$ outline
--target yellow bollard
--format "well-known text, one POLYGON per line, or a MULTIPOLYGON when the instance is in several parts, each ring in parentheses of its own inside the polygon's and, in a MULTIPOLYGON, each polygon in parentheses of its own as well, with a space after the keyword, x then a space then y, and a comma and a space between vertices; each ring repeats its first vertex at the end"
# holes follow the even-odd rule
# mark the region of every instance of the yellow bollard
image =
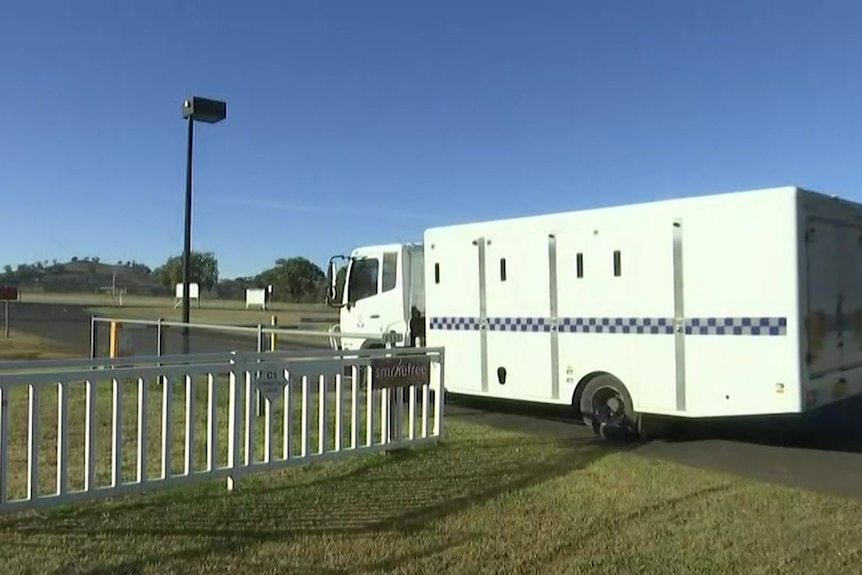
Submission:
MULTIPOLYGON (((275 353, 277 345, 277 336, 275 332, 270 333, 270 351, 275 353)), ((278 324, 278 319, 276 315, 271 315, 271 327, 276 328, 278 324)))
POLYGON ((119 357, 119 337, 122 324, 116 321, 111 321, 110 325, 109 340, 109 357, 112 359, 119 357))

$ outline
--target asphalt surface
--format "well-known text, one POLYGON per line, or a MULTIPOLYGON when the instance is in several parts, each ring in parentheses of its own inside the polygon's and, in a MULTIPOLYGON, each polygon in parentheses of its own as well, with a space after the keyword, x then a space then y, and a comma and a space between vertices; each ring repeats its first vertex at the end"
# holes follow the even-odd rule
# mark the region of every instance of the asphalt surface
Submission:
MULTIPOLYGON (((862 499, 862 399, 854 399, 821 411, 806 419, 782 418, 720 422, 681 423, 670 438, 639 443, 624 449, 639 455, 732 474, 745 477, 858 499, 862 499)), ((591 440, 591 433, 564 410, 482 402, 451 397, 447 403, 447 417, 580 442, 591 440)), ((73 306, 19 303, 12 307, 12 329, 58 341, 85 357, 90 355, 90 316, 85 308, 73 306)), ((255 349, 256 339, 252 336, 193 332, 191 336, 191 351, 197 353, 255 349)), ((133 332, 135 352, 141 354, 155 354, 155 330, 141 328, 133 332)), ((180 337, 178 333, 168 333, 166 353, 179 353, 180 337)), ((107 355, 107 326, 102 329, 100 355, 107 355)))
MULTIPOLYGON (((70 305, 16 302, 11 305, 11 329, 55 341, 83 357, 90 357, 90 312, 86 307, 70 305)), ((190 353, 214 353, 228 351, 256 351, 257 340, 255 334, 224 333, 207 330, 193 329, 190 333, 190 353)), ((127 324, 124 329, 131 335, 135 355, 157 355, 157 331, 155 327, 127 324)), ((164 352, 169 355, 182 353, 182 337, 178 328, 164 328, 164 352)), ((108 357, 109 341, 109 324, 99 323, 97 335, 97 357, 108 357)), ((279 349, 309 349, 307 345, 290 345, 281 335, 279 349)))

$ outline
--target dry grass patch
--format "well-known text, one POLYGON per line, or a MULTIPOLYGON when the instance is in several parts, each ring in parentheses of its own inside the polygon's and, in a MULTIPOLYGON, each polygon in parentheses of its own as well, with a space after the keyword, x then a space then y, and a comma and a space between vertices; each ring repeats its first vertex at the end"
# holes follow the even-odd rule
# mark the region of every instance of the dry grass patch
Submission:
POLYGON ((56 359, 78 356, 71 349, 57 342, 29 334, 13 331, 10 338, 6 340, 0 332, 0 361, 21 360, 56 359))

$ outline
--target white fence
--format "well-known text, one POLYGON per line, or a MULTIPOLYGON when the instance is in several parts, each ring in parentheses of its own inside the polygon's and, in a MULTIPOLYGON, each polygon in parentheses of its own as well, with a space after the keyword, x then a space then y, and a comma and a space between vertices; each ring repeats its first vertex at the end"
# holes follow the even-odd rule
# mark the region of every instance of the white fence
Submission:
POLYGON ((364 351, 360 357, 324 350, 317 352, 234 353, 128 358, 119 360, 129 365, 120 367, 111 359, 22 362, 3 362, 0 370, 0 513, 50 507, 225 477, 228 489, 234 489, 241 475, 437 442, 443 434, 443 350, 439 348, 395 348, 364 351), (268 397, 262 417, 256 415, 256 387, 268 397))

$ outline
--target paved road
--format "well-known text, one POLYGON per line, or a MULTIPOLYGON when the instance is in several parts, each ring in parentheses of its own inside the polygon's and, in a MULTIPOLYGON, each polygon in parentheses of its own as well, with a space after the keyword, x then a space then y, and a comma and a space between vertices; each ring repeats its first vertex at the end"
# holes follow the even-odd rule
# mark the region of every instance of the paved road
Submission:
MULTIPOLYGON (((855 401, 820 413, 817 417, 803 423, 778 420, 738 423, 687 424, 670 440, 644 442, 633 451, 640 455, 833 494, 862 499, 862 401, 855 401)), ((564 438, 586 438, 591 434, 581 425, 571 422, 567 413, 551 409, 531 409, 494 404, 461 401, 447 405, 447 415, 455 419, 480 421, 486 424, 564 438)), ((19 303, 12 308, 14 329, 52 339, 67 345, 83 356, 89 356, 89 313, 85 308, 74 306, 19 303)), ((192 333, 192 352, 212 352, 255 348, 255 337, 192 333)), ((142 329, 133 335, 137 352, 145 354, 155 352, 155 331, 142 329)), ((179 334, 168 335, 168 352, 179 351, 179 334)))
MULTIPOLYGON (((53 340, 69 348, 74 353, 88 358, 90 353, 90 312, 86 307, 71 305, 16 302, 11 307, 12 329, 53 340)), ((256 351, 256 335, 222 333, 202 330, 192 330, 190 337, 190 352, 195 353, 209 353, 234 350, 249 351, 256 351)), ((133 340, 134 350, 137 355, 156 355, 156 331, 155 327, 139 326, 127 326, 133 340)), ((178 354, 182 352, 182 340, 178 328, 165 329, 165 354, 178 354)), ((98 333, 99 347, 98 355, 105 358, 108 354, 108 334, 109 328, 107 324, 99 324, 100 328, 98 333)), ((309 347, 285 344, 278 346, 283 349, 300 349, 309 347)))
MULTIPOLYGON (((733 422, 687 423, 680 426, 671 439, 643 442, 631 451, 639 455, 810 490, 862 500, 862 400, 854 400, 823 412, 807 420, 767 419, 755 421, 747 420, 733 422)), ((590 438, 591 434, 583 425, 573 422, 563 410, 515 407, 461 400, 455 400, 446 408, 449 419, 473 420, 500 427, 572 439, 590 438)))

